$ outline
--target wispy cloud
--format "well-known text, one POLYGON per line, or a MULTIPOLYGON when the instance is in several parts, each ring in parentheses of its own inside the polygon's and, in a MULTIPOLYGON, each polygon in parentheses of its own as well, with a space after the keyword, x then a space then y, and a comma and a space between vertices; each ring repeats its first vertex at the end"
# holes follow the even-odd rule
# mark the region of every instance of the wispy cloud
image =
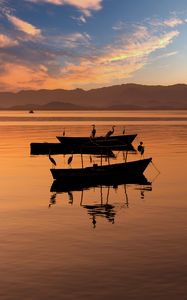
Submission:
POLYGON ((32 37, 39 37, 41 34, 41 30, 37 28, 33 25, 27 22, 22 20, 19 18, 12 15, 6 14, 7 18, 15 27, 17 29, 32 37))
MULTIPOLYGON (((127 41, 127 39, 121 36, 116 45, 117 46, 110 45, 104 49, 101 53, 92 60, 88 59, 82 59, 78 65, 70 64, 65 68, 63 70, 62 74, 67 82, 72 82, 81 84, 89 84, 93 81, 98 84, 102 82, 102 84, 110 84, 114 80, 123 80, 130 77, 135 72, 145 66, 148 62, 148 56, 153 52, 159 49, 166 48, 173 40, 179 33, 177 31, 173 31, 166 34, 161 35, 158 37, 154 36, 142 41, 137 43, 137 39, 133 39, 133 37, 127 41)), ((138 30, 134 34, 135 37, 139 36, 138 30)), ((140 28, 140 36, 142 36, 142 28, 140 28)), ((144 34, 147 36, 147 33, 144 34)))
POLYGON ((50 3, 54 5, 70 5, 75 7, 84 13, 85 16, 87 17, 91 15, 91 11, 97 11, 101 9, 102 7, 102 1, 104 0, 27 0, 25 1, 36 3, 50 3))
POLYGON ((58 48, 62 46, 60 45, 63 45, 63 48, 68 48, 70 49, 82 46, 88 46, 90 43, 91 38, 87 33, 83 33, 75 32, 74 33, 66 35, 62 35, 54 38, 53 36, 50 40, 57 45, 58 48))
POLYGON ((153 19, 150 21, 151 25, 153 25, 157 27, 158 26, 163 26, 173 28, 184 23, 184 20, 175 16, 168 19, 164 20, 157 19, 153 19))
POLYGON ((3 34, 0 34, 0 48, 7 48, 12 47, 18 45, 18 41, 7 36, 3 34))
POLYGON ((172 17, 174 18, 171 18, 167 20, 166 19, 163 23, 169 27, 173 27, 172 28, 177 26, 183 24, 183 20, 180 19, 176 17, 172 17))
MULTIPOLYGON (((74 54, 74 59, 72 59, 70 52, 64 53, 66 59, 63 61, 63 52, 59 52, 51 54, 49 64, 49 59, 43 60, 43 64, 33 65, 35 57, 34 51, 32 55, 33 59, 31 64, 23 65, 19 62, 16 66, 16 73, 9 71, 13 69, 7 62, 4 74, 0 81, 4 80, 5 86, 7 86, 8 82, 13 82, 17 89, 30 88, 36 89, 39 88, 54 88, 61 87, 65 88, 86 87, 90 88, 94 82, 94 86, 109 85, 114 82, 122 82, 126 79, 131 77, 136 71, 142 69, 149 61, 149 55, 157 50, 162 49, 167 47, 179 33, 178 31, 171 31, 167 33, 163 33, 155 36, 144 27, 140 25, 130 36, 122 35, 118 36, 116 42, 112 44, 96 50, 93 54, 89 56, 82 53, 76 56, 76 51, 74 54), (9 80, 11 76, 13 80, 9 80)), ((74 48, 78 41, 85 43, 89 41, 89 36, 87 37, 77 33, 68 36, 66 46, 70 49, 74 48)))
MULTIPOLYGON (((0 69, 0 82, 3 82, 5 87, 9 86, 9 89, 23 89, 31 88, 35 89, 44 88, 66 88, 68 89, 77 87, 88 88, 95 86, 111 85, 115 82, 123 83, 124 80, 133 76, 136 71, 141 69, 151 62, 150 57, 152 53, 155 53, 157 58, 162 58, 162 55, 169 56, 176 54, 176 52, 169 51, 168 47, 179 34, 178 30, 171 29, 171 26, 166 25, 163 27, 148 24, 132 25, 131 29, 128 33, 122 29, 122 22, 121 29, 116 31, 115 38, 107 45, 97 48, 89 34, 85 33, 75 32, 68 35, 50 36, 45 36, 40 40, 40 44, 37 44, 37 39, 33 39, 28 46, 26 42, 18 47, 14 53, 13 59, 11 51, 4 50, 3 57, 0 62, 3 67, 2 73, 0 69), (165 49, 168 53, 162 54, 161 49, 165 49), (40 46, 36 50, 36 45, 40 46)), ((9 21, 18 29, 28 35, 35 37, 41 34, 41 31, 30 24, 8 14, 9 21), (29 30, 25 23, 31 26, 29 30)), ((4 41, 4 45, 13 43, 14 40, 7 40, 4 35, 0 40, 4 41)), ((19 43, 23 42, 20 38, 19 43)))

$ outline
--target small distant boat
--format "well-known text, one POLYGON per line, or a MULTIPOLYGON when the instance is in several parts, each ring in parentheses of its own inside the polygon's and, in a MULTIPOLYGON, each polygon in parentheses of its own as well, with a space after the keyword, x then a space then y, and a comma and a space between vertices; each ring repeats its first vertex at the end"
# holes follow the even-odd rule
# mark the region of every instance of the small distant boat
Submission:
POLYGON ((107 137, 102 136, 98 137, 90 138, 92 137, 75 137, 61 136, 57 136, 57 139, 63 144, 67 146, 71 146, 75 145, 77 146, 90 145, 96 145, 101 146, 107 145, 105 146, 115 145, 113 144, 118 145, 131 144, 135 138, 136 138, 137 134, 133 134, 129 135, 115 135, 107 137))
POLYGON ((30 110, 29 113, 32 114, 35 112, 32 110, 30 110))
POLYGON ((54 179, 56 180, 71 181, 75 181, 80 182, 84 180, 86 182, 98 182, 105 179, 106 180, 110 179, 110 178, 114 180, 122 176, 130 178, 133 178, 142 175, 145 170, 149 164, 152 160, 152 158, 145 158, 147 159, 142 159, 134 161, 119 163, 104 165, 92 164, 94 165, 90 167, 74 168, 51 168, 50 170, 54 179))

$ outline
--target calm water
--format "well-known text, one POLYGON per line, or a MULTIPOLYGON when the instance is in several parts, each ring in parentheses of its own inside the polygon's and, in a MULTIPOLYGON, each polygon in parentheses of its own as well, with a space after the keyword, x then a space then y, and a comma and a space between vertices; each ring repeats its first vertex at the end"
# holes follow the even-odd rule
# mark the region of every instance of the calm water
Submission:
MULTIPOLYGON (((62 299, 68 300, 81 299, 99 300, 108 299, 146 299, 181 300, 186 299, 187 273, 187 117, 187 111, 127 112, 36 112, 32 114, 25 112, 0 112, 1 168, 0 180, 1 188, 0 233, 0 271, 1 275, 0 286, 0 299, 31 299, 35 300, 62 299), (142 139, 145 145, 145 157, 152 156, 154 165, 150 165, 145 173, 147 179, 152 182, 152 186, 122 185, 117 188, 96 188, 79 192, 55 194, 49 191, 53 181, 49 170, 51 166, 47 156, 30 156, 30 142, 57 142, 56 137, 65 129, 67 135, 89 135, 92 123, 96 123, 98 136, 104 134, 115 124, 116 133, 121 133, 125 125, 126 133, 139 133, 133 144, 136 148, 142 139), (111 204, 110 210, 98 209, 96 215, 96 225, 94 229, 88 205, 100 204, 101 202, 111 204)), ((59 167, 67 163, 67 157, 59 155, 54 157, 59 167)), ((128 154, 128 160, 137 159, 139 154, 128 154)), ((80 158, 75 156, 72 166, 78 166, 80 158)), ((117 153, 119 160, 121 153, 117 153)), ((86 164, 89 158, 85 158, 86 164)))

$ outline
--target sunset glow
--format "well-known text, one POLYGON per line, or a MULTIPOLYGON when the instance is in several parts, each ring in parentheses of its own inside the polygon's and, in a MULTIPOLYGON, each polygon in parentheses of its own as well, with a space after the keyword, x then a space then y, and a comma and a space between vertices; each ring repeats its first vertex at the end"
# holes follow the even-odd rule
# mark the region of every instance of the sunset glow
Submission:
POLYGON ((17 91, 21 89, 34 89, 47 88, 51 89, 62 88, 67 89, 80 88, 87 89, 131 82, 147 84, 165 84, 186 83, 186 76, 185 71, 187 67, 185 38, 187 29, 187 14, 184 1, 164 1, 168 3, 161 8, 160 1, 150 1, 150 5, 146 11, 146 1, 125 1, 87 0, 34 0, 10 1, 1 0, 0 17, 1 22, 0 33, 0 60, 1 64, 0 73, 0 86, 2 91, 17 91))

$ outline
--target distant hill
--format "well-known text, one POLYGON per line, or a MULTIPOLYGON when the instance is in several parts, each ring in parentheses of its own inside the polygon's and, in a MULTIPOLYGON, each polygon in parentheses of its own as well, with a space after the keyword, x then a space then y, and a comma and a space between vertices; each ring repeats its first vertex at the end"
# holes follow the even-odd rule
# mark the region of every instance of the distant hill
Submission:
POLYGON ((82 109, 112 109, 110 110, 119 109, 187 109, 187 85, 183 84, 179 84, 167 86, 160 86, 162 85, 153 86, 134 84, 124 84, 94 89, 86 91, 82 89, 68 90, 59 89, 53 90, 36 90, 38 91, 30 90, 20 91, 16 93, 6 92, 0 92, 0 109, 43 109, 48 110, 57 109, 61 110, 82 109))
POLYGON ((80 110, 85 109, 81 106, 69 103, 59 102, 49 102, 49 103, 41 105, 39 104, 32 104, 20 105, 12 106, 9 108, 7 109, 16 110, 54 110, 52 109, 59 110, 80 110))

